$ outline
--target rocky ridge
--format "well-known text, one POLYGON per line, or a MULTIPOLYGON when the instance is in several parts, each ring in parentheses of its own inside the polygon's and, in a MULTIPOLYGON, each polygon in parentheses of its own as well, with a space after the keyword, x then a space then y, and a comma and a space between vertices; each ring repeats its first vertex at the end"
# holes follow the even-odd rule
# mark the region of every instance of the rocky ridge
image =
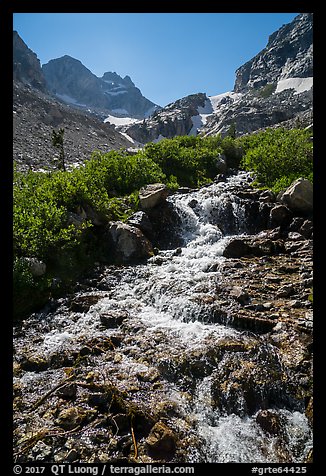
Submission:
POLYGON ((22 82, 31 86, 36 89, 45 93, 47 89, 45 78, 39 61, 35 53, 31 51, 20 37, 15 30, 13 33, 13 77, 14 81, 22 82))
POLYGON ((234 90, 223 94, 209 97, 202 93, 184 98, 165 107, 143 122, 123 128, 123 131, 136 141, 142 143, 146 140, 158 140, 164 137, 171 138, 180 133, 192 135, 211 135, 220 133, 225 136, 231 127, 235 128, 236 134, 240 135, 253 132, 266 127, 299 124, 304 128, 312 123, 313 77, 313 14, 300 14, 290 23, 282 27, 270 36, 267 46, 251 60, 237 69, 234 90), (180 101, 185 105, 180 112, 180 101), (198 98, 194 103, 193 97, 198 98), (143 132, 147 129, 148 133, 143 132))
POLYGON ((144 144, 151 141, 156 141, 162 138, 171 138, 178 135, 188 135, 193 126, 192 117, 198 115, 198 107, 204 107, 207 99, 206 94, 199 93, 188 96, 168 105, 162 109, 157 111, 147 119, 145 119, 141 122, 136 123, 130 126, 128 125, 117 128, 119 130, 126 133, 129 137, 139 143, 144 144))
POLYGON ((118 132, 110 124, 102 122, 95 116, 65 105, 50 96, 21 83, 14 82, 13 91, 13 159, 16 163, 19 170, 25 170, 56 169, 59 156, 59 151, 52 145, 51 134, 54 129, 64 128, 64 146, 67 168, 80 165, 90 158, 93 151, 98 150, 103 153, 125 147, 129 148, 133 144, 118 132))

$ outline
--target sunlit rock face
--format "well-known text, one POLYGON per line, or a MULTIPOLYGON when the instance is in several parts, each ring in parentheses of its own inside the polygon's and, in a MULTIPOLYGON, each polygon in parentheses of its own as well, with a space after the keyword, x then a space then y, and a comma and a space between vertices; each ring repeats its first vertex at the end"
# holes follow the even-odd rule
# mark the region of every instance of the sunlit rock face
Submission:
POLYGON ((266 47, 253 58, 249 61, 237 69, 234 90, 237 92, 245 92, 252 88, 257 89, 262 87, 269 83, 274 83, 278 81, 290 78, 307 78, 313 76, 313 13, 305 13, 297 16, 291 23, 284 25, 270 36, 266 47))
POLYGON ((31 50, 27 46, 15 30, 13 33, 13 79, 27 84, 40 91, 45 92, 47 90, 45 78, 41 67, 40 62, 35 53, 31 50))

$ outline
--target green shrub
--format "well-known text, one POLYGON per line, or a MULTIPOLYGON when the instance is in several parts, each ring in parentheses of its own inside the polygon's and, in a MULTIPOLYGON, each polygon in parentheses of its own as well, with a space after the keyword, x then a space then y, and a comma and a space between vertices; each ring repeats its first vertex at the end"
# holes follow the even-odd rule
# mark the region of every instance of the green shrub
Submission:
POLYGON ((217 170, 217 161, 222 150, 220 137, 213 137, 205 138, 193 136, 181 136, 171 139, 164 139, 157 143, 147 143, 143 152, 144 156, 153 160, 158 164, 167 178, 168 182, 178 183, 181 186, 197 187, 205 184, 209 182, 215 177, 217 170))
POLYGON ((312 180, 313 164, 313 147, 310 137, 310 132, 300 129, 287 130, 282 128, 271 129, 242 138, 238 140, 238 144, 242 145, 244 152, 243 158, 241 164, 246 170, 253 171, 256 177, 256 181, 263 186, 271 189, 276 192, 288 186, 297 178, 302 177, 312 180))

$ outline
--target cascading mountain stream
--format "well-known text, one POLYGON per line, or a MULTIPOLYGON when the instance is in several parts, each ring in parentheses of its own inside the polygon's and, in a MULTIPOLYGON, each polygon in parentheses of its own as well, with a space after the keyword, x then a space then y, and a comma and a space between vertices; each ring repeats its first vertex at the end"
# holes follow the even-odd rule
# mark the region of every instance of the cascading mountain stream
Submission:
POLYGON ((304 462, 312 446, 312 432, 305 412, 304 399, 297 391, 295 383, 295 368, 288 367, 283 343, 277 343, 277 326, 261 332, 235 325, 240 308, 249 309, 246 296, 228 300, 225 296, 225 289, 238 289, 231 286, 232 272, 245 275, 249 268, 263 269, 264 262, 238 261, 232 269, 228 267, 230 259, 223 256, 223 251, 234 235, 241 236, 248 234, 248 213, 244 202, 236 192, 248 186, 249 174, 240 173, 195 191, 168 197, 181 219, 179 234, 183 242, 181 247, 160 251, 145 263, 131 266, 101 266, 92 278, 79 283, 74 294, 60 299, 43 311, 33 314, 14 330, 15 364, 20 366, 15 375, 15 387, 20 398, 15 410, 16 459, 23 461, 41 459, 48 461, 110 461, 134 458, 135 462, 167 461, 178 462, 304 462))

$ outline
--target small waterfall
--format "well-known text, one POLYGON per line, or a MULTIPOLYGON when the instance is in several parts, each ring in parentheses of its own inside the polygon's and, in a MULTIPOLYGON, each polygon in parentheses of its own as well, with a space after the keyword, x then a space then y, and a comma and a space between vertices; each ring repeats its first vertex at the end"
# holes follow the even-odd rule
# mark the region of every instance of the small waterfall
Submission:
MULTIPOLYGON (((220 275, 219 267, 226 259, 221 255, 231 235, 247 233, 247 213, 244 201, 237 197, 236 192, 248 185, 249 177, 247 173, 239 173, 222 182, 213 184, 188 194, 176 194, 169 198, 181 219, 181 232, 184 243, 181 248, 161 251, 144 265, 119 268, 109 267, 102 273, 100 283, 90 291, 79 291, 74 296, 60 299, 56 311, 34 314, 17 333, 15 340, 16 355, 36 352, 53 362, 73 349, 78 353, 91 340, 99 342, 99 347, 105 338, 113 338, 117 332, 115 328, 102 328, 103 317, 117 312, 124 316, 123 331, 125 336, 115 360, 115 367, 100 356, 93 357, 93 362, 120 385, 127 385, 121 376, 127 369, 132 383, 139 373, 157 370, 163 383, 161 393, 165 388, 177 408, 178 417, 170 423, 178 429, 180 415, 188 422, 190 434, 195 434, 202 446, 190 445, 185 460, 189 462, 303 462, 312 444, 312 434, 302 408, 288 405, 286 398, 277 401, 278 396, 273 379, 286 387, 286 372, 278 362, 276 349, 267 346, 264 337, 242 332, 224 324, 214 317, 221 310, 214 307, 220 275), (95 298, 85 311, 71 311, 71 301, 91 298, 95 298), (276 422, 276 430, 269 434, 260 422, 265 417, 276 422), (261 383, 264 392, 259 396, 260 388, 255 380, 258 371, 266 381, 261 383), (265 358, 262 349, 270 356, 265 358)), ((27 370, 19 380, 25 392, 32 392, 42 384, 42 375, 53 378, 59 370, 46 370, 43 374, 27 370)), ((140 394, 137 398, 147 400, 148 394, 140 394)), ((62 368, 73 363, 63 360, 62 368)))

